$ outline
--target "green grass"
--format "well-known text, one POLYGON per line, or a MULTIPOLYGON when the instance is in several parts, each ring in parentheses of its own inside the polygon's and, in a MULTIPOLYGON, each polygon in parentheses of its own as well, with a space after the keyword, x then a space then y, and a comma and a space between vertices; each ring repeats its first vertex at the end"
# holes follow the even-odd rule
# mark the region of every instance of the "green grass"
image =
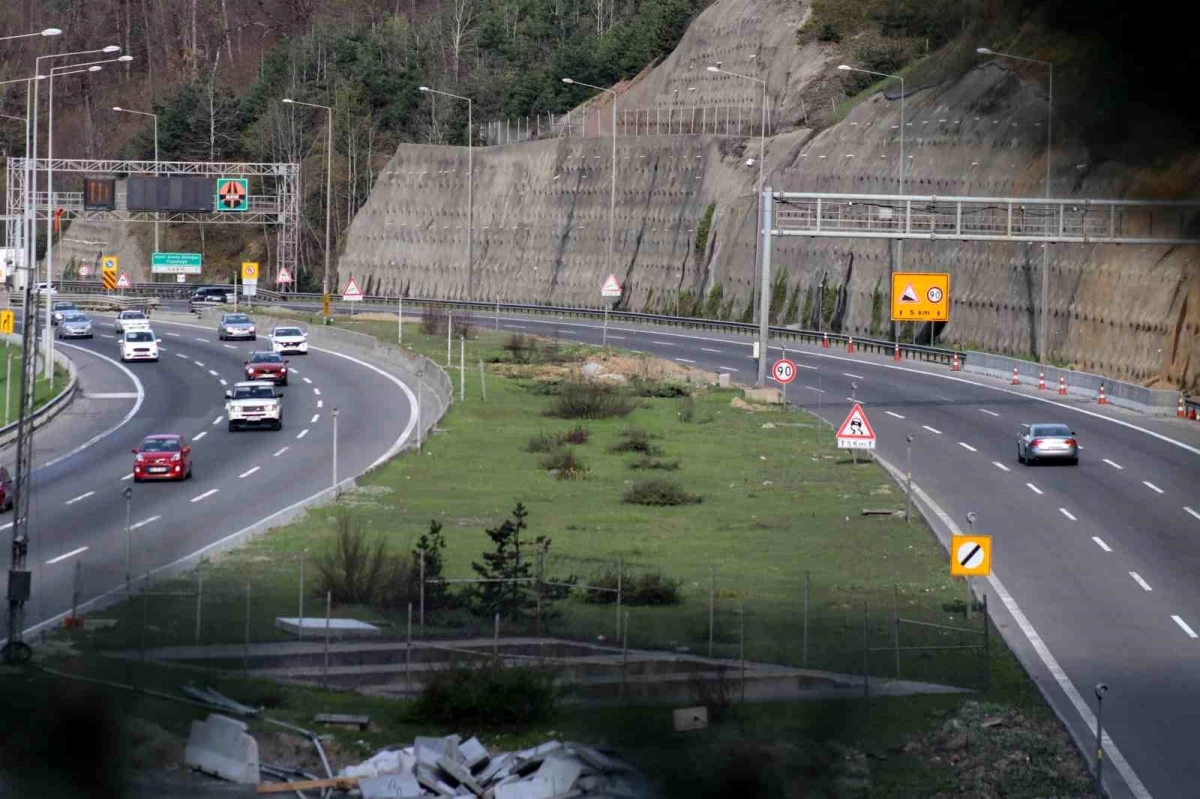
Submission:
MULTIPOLYGON (((0 426, 16 421, 19 409, 20 379, 20 347, 10 345, 0 352, 0 393, 6 393, 9 416, 3 420, 0 426), (8 378, 8 354, 12 355, 11 383, 8 378)), ((35 388, 35 408, 40 407, 62 391, 66 384, 68 377, 67 371, 55 365, 53 384, 43 378, 40 371, 35 388)), ((0 416, 5 412, 0 406, 0 416)))

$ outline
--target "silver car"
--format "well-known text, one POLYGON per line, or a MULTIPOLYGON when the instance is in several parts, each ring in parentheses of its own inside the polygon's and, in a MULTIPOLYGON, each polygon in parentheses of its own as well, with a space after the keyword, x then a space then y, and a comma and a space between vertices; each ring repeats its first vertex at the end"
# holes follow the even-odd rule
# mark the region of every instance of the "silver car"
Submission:
POLYGON ((92 321, 87 315, 77 311, 64 311, 57 329, 59 339, 74 338, 93 338, 92 321))
POLYGON ((220 340, 235 339, 257 340, 256 327, 253 321, 248 315, 239 313, 227 313, 222 315, 218 324, 218 336, 220 340))
POLYGON ((63 319, 64 315, 70 312, 74 312, 78 310, 74 303, 70 302, 56 302, 52 304, 52 325, 56 326, 60 324, 63 319))
POLYGON ((1068 425, 1053 423, 1022 424, 1022 432, 1017 438, 1017 453, 1019 462, 1029 465, 1045 460, 1067 461, 1072 464, 1077 464, 1079 459, 1076 434, 1068 425))

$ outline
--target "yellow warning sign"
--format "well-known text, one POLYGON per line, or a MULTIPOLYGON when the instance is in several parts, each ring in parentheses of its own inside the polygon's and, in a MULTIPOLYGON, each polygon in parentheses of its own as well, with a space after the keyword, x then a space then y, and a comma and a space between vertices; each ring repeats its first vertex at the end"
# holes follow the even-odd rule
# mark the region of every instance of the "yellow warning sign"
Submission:
POLYGON ((0 311, 0 333, 5 334, 12 334, 14 331, 14 312, 9 310, 0 311))
POLYGON ((951 576, 989 576, 991 571, 991 536, 961 535, 953 535, 950 550, 951 560, 951 576))
POLYGON ((115 290, 117 286, 118 274, 118 258, 115 256, 103 256, 101 260, 101 276, 104 289, 110 291, 115 290))
POLYGON ((949 273, 895 272, 892 277, 891 304, 891 320, 896 321, 949 321, 949 273))
POLYGON ((243 282, 257 282, 259 277, 259 264, 256 262, 243 262, 241 265, 241 275, 243 282))

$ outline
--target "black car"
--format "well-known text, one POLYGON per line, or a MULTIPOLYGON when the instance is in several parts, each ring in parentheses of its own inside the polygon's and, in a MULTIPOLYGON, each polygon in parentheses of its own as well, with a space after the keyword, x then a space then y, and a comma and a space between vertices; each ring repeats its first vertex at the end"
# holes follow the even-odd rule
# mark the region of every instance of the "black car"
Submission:
POLYGON ((229 289, 224 287, 212 286, 197 288, 189 300, 189 310, 194 310, 198 307, 215 304, 226 304, 228 300, 229 289))

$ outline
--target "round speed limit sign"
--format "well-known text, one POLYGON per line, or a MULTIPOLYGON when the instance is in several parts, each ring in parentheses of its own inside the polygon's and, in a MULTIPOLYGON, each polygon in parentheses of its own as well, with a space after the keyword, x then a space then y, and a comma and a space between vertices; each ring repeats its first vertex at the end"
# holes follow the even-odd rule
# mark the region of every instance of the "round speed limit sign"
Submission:
POLYGON ((944 296, 941 287, 933 286, 927 290, 927 298, 930 303, 938 304, 944 296))
POLYGON ((793 381, 796 375, 796 366, 790 359, 780 359, 773 364, 772 371, 772 375, 775 381, 785 385, 793 381))

